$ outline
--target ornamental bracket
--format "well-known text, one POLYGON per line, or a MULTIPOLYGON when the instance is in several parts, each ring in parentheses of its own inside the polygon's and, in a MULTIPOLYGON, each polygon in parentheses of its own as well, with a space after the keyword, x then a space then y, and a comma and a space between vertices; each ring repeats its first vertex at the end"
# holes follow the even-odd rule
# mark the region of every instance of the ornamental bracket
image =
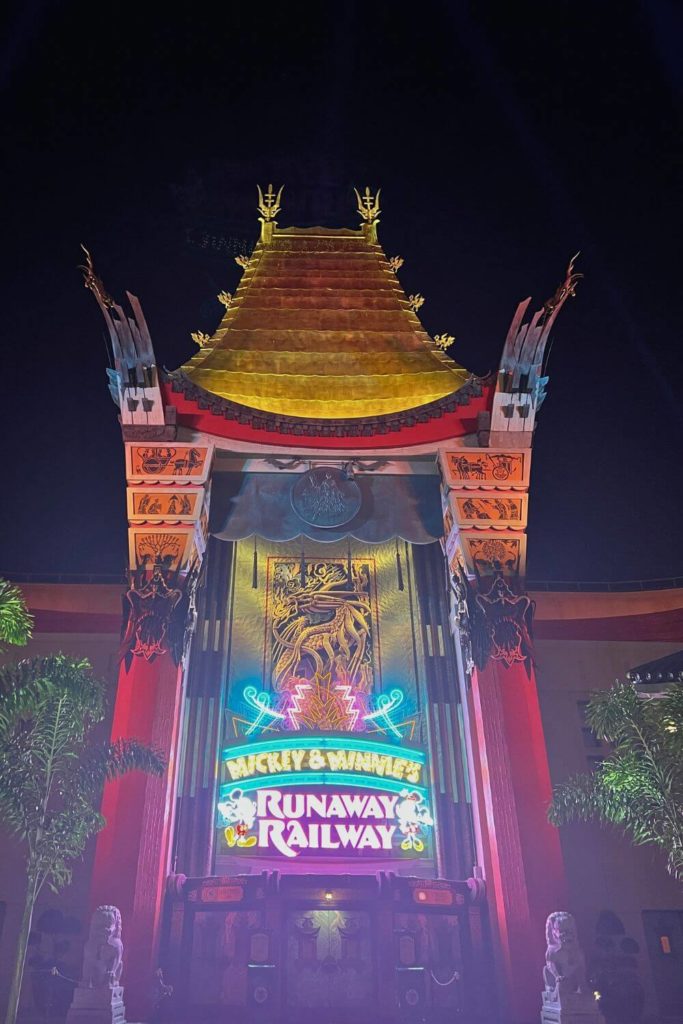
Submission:
POLYGON ((537 412, 546 396, 548 343, 551 329, 562 307, 568 298, 575 296, 577 284, 584 275, 575 270, 577 252, 569 262, 563 282, 528 322, 523 321, 532 299, 528 298, 519 304, 510 326, 503 350, 491 415, 490 444, 526 448, 530 448, 537 412))

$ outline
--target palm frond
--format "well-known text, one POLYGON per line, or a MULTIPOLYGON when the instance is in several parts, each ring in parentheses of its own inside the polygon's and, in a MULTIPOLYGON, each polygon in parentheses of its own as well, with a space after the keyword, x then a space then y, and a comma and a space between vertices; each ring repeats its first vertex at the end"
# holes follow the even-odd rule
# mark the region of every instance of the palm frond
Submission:
POLYGON ((93 793, 97 792, 105 782, 119 777, 131 771, 138 770, 158 776, 163 775, 166 767, 166 762, 160 753, 135 739, 120 739, 114 742, 91 748, 81 760, 78 769, 78 782, 84 792, 93 793))
POLYGON ((593 773, 575 776, 555 787, 548 815, 550 822, 558 826, 577 820, 592 820, 621 827, 635 844, 651 843, 660 847, 667 857, 667 868, 674 877, 683 877, 683 683, 670 683, 664 696, 643 696, 631 682, 617 682, 610 690, 594 695, 588 705, 586 719, 592 730, 612 743, 612 752, 593 773))
POLYGON ((20 720, 27 721, 33 719, 39 724, 46 719, 45 713, 39 713, 42 704, 46 711, 49 704, 67 697, 71 709, 77 709, 77 720, 84 730, 103 719, 105 708, 105 684, 92 675, 88 659, 76 659, 60 654, 21 660, 14 664, 0 666, 0 733, 15 726, 20 720))
POLYGON ((34 620, 27 608, 23 594, 19 587, 0 577, 0 642, 15 645, 25 645, 31 637, 34 620))

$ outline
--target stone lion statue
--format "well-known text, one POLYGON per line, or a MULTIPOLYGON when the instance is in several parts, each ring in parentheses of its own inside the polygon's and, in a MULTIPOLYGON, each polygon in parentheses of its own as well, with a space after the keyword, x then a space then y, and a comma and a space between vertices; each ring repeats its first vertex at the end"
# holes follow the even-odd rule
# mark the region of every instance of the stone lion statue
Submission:
POLYGON ((113 988, 119 986, 122 970, 123 945, 121 939, 121 914, 116 906, 102 905, 93 912, 89 934, 84 949, 83 973, 80 987, 93 988, 113 988))
POLYGON ((543 973, 545 987, 544 1002, 562 1003, 562 996, 584 994, 588 991, 586 977, 585 958, 579 945, 575 920, 570 913, 559 911, 549 915, 546 924, 546 962, 543 973))

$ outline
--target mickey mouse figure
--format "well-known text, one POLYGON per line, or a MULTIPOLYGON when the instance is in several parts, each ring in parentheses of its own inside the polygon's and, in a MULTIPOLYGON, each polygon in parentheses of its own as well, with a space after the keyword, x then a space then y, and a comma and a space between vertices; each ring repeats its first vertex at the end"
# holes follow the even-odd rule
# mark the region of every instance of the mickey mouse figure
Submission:
POLYGON ((253 847, 257 841, 256 835, 248 835, 255 824, 257 807, 255 801, 244 794, 241 789, 234 789, 226 800, 218 803, 218 809, 223 818, 223 822, 226 826, 224 832, 226 842, 229 847, 253 847))
POLYGON ((428 808, 424 803, 422 795, 417 792, 403 789, 397 802, 395 812, 398 819, 398 827, 401 834, 405 837, 401 843, 401 849, 406 851, 413 850, 418 853, 422 852, 425 848, 423 839, 421 837, 424 827, 433 825, 433 819, 428 808))

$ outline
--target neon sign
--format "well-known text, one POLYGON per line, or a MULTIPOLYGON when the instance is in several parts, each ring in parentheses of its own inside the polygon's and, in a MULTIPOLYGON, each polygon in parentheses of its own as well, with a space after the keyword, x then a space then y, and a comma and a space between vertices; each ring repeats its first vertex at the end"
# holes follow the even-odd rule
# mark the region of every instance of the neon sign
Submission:
POLYGON ((420 787, 425 758, 422 752, 414 749, 397 756, 397 749, 387 744, 344 737, 340 738, 304 736, 269 740, 226 749, 223 753, 226 774, 231 781, 245 781, 242 790, 261 787, 264 776, 269 776, 278 785, 296 784, 301 782, 314 783, 368 785, 374 786, 380 778, 387 788, 399 791, 408 783, 420 787))
POLYGON ((324 675, 315 672, 312 678, 291 677, 279 692, 260 690, 252 682, 243 687, 241 699, 232 714, 235 733, 247 736, 286 731, 325 731, 370 733, 400 739, 413 736, 417 714, 401 688, 395 686, 387 693, 372 694, 364 692, 353 684, 346 675, 333 680, 330 674, 324 675))
POLYGON ((376 723, 379 729, 383 729, 401 739, 402 733, 392 720, 392 714, 404 702, 405 696, 402 690, 395 688, 388 694, 380 694, 376 699, 377 709, 364 715, 362 720, 366 723, 376 723))
POLYGON ((258 692, 255 686, 249 685, 244 688, 243 694, 245 702, 256 711, 256 715, 250 725, 245 730, 245 735, 250 735, 267 726, 279 721, 283 721, 286 716, 271 706, 272 695, 265 692, 258 692))
POLYGON ((218 805, 228 847, 258 848, 275 852, 289 858, 297 857, 303 851, 342 853, 349 851, 367 851, 390 853, 395 849, 395 840, 403 852, 418 855, 425 850, 423 831, 434 823, 421 794, 405 789, 399 794, 379 794, 336 792, 317 793, 283 792, 278 789, 259 789, 253 799, 237 787, 225 795, 218 805))
POLYGON ((291 735, 227 748, 223 752, 224 773, 218 805, 218 819, 227 847, 293 858, 300 856, 344 856, 358 852, 376 856, 416 857, 424 853, 433 821, 423 779, 426 758, 422 751, 349 735, 335 736, 291 735))

